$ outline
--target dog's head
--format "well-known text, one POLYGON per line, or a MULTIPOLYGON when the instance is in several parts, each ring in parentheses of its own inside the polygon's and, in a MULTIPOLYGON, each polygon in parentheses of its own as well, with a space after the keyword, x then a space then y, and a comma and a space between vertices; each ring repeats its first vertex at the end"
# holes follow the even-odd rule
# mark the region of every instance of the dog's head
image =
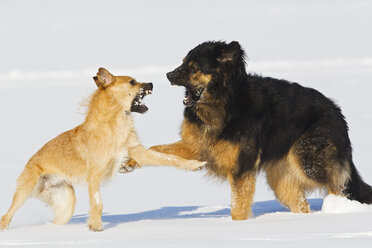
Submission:
POLYGON ((99 68, 97 75, 93 78, 98 88, 109 91, 111 95, 124 104, 130 106, 130 111, 134 112, 143 113, 147 111, 148 107, 142 103, 142 99, 147 95, 152 93, 153 85, 152 83, 141 83, 137 81, 131 77, 127 76, 116 76, 112 75, 109 71, 104 68, 99 68))
POLYGON ((167 73, 167 77, 172 85, 182 86, 186 88, 186 95, 182 103, 188 107, 196 106, 198 103, 206 101, 206 89, 208 92, 209 96, 216 94, 222 95, 216 92, 220 91, 229 86, 229 77, 238 70, 245 70, 244 53, 238 42, 234 41, 228 44, 224 42, 206 42, 199 45, 190 51, 184 59, 182 65, 172 71, 167 73))

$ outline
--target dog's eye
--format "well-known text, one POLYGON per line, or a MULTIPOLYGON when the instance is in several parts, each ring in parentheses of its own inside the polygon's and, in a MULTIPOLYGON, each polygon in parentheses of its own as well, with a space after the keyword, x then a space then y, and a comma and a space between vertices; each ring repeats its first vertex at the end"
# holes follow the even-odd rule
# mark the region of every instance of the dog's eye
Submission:
POLYGON ((135 85, 136 84, 135 80, 131 80, 130 83, 131 85, 135 85))
POLYGON ((194 65, 193 64, 190 68, 190 72, 192 73, 196 73, 198 70, 196 66, 194 65))

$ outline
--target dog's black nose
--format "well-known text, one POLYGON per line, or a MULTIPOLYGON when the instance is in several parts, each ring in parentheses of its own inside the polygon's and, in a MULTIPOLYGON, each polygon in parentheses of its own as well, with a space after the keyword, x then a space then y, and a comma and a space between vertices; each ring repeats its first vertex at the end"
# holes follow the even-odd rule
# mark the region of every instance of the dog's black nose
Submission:
POLYGON ((143 89, 146 90, 151 90, 152 92, 153 88, 153 84, 151 83, 144 83, 143 89))
POLYGON ((172 72, 168 72, 166 75, 172 86, 173 85, 174 85, 176 80, 175 79, 175 73, 173 70, 172 72))
POLYGON ((167 77, 169 81, 171 81, 172 73, 173 72, 168 72, 167 74, 166 72, 166 77, 167 77))

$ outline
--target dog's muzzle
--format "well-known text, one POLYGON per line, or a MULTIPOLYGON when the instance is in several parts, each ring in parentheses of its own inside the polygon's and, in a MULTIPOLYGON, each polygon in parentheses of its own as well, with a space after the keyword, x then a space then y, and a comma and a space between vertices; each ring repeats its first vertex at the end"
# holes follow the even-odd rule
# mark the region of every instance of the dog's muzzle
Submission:
POLYGON ((173 85, 184 86, 184 83, 182 82, 187 76, 183 67, 181 66, 172 71, 167 73, 166 75, 172 86, 173 85))
POLYGON ((150 91, 150 93, 153 89, 153 84, 151 83, 144 83, 144 85, 143 90, 146 91, 150 91))
POLYGON ((172 70, 172 72, 168 72, 166 75, 172 86, 173 85, 175 84, 174 81, 175 83, 175 78, 176 78, 175 74, 172 70))

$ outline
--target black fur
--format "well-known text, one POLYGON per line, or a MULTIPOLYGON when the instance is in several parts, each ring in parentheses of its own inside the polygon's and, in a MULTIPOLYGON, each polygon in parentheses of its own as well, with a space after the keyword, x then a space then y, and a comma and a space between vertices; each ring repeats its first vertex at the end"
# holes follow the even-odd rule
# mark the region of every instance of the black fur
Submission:
POLYGON ((202 129, 207 129, 219 139, 227 140, 242 147, 238 160, 238 169, 235 173, 237 177, 254 169, 255 162, 259 152, 261 156, 260 169, 286 156, 291 149, 295 152, 306 175, 310 179, 320 184, 327 186, 332 176, 328 171, 350 171, 350 179, 345 186, 344 193, 351 199, 366 203, 372 203, 372 188, 361 180, 352 161, 352 149, 348 134, 348 127, 339 107, 331 100, 314 89, 303 87, 299 84, 267 77, 246 73, 244 57, 245 55, 238 42, 232 42, 228 45, 224 42, 205 42, 190 51, 179 68, 167 74, 168 79, 174 84, 184 86, 193 100, 193 105, 185 107, 184 117, 190 122, 195 123, 202 129), (207 85, 199 84, 191 84, 188 76, 195 68, 190 68, 190 63, 205 75, 212 75, 212 79, 207 85), (210 93, 209 99, 217 99, 221 102, 201 103, 203 96, 198 95, 198 89, 210 93), (203 120, 201 110, 207 104, 211 105, 208 111, 212 112, 207 122, 203 120), (210 125, 218 120, 222 125, 210 125), (222 101, 223 109, 219 106, 222 101), (224 118, 219 120, 212 118, 224 118))

